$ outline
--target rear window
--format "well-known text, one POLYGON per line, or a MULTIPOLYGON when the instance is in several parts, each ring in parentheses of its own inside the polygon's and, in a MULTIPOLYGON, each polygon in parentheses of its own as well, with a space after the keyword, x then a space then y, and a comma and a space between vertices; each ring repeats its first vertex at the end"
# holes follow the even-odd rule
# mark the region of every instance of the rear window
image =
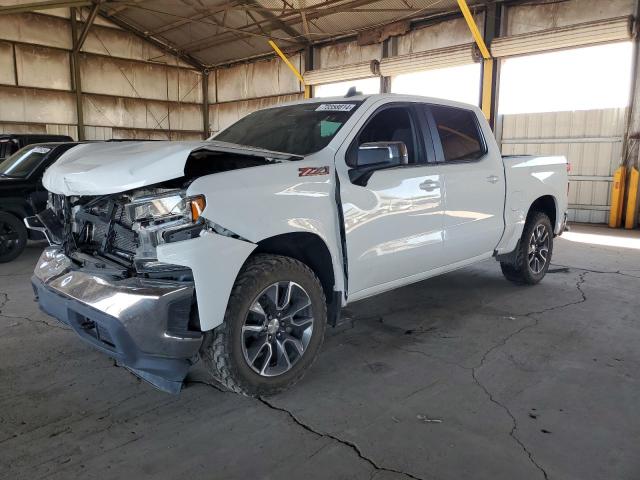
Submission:
POLYGON ((0 163, 0 176, 12 178, 26 178, 40 165, 43 160, 52 149, 51 147, 39 146, 35 145, 31 145, 21 149, 0 163))
POLYGON ((480 131, 475 113, 472 111, 460 108, 432 105, 430 108, 433 115, 441 143, 445 161, 477 160, 486 153, 486 147, 480 131))

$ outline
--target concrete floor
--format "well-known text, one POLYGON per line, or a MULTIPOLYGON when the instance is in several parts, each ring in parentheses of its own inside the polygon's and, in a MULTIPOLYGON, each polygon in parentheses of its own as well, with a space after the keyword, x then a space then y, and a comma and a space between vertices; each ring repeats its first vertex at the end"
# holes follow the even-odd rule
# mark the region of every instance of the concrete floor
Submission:
POLYGON ((491 261, 355 304, 346 312, 347 322, 329 332, 319 359, 304 380, 290 391, 262 401, 221 391, 197 368, 178 397, 158 392, 80 341, 74 334, 37 310, 28 281, 41 246, 32 246, 18 261, 0 266, 0 478, 149 478, 462 479, 640 479, 640 235, 576 225, 568 238, 557 241, 553 267, 542 284, 535 287, 517 287, 503 280, 497 264, 491 261), (575 240, 611 243, 627 242, 615 247, 581 243, 575 240))

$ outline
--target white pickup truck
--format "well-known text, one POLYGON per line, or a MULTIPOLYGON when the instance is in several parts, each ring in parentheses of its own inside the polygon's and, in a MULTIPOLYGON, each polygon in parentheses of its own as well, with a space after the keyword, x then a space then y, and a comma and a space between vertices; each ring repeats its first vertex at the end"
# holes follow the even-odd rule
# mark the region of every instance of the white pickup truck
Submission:
POLYGON ((45 232, 51 244, 38 261, 32 281, 41 309, 70 326, 84 339, 160 389, 178 393, 190 366, 202 357, 211 373, 231 390, 250 395, 272 394, 297 382, 319 353, 327 323, 335 325, 341 308, 348 303, 495 257, 508 280, 531 285, 543 279, 551 261, 554 236, 562 234, 566 221, 568 178, 565 157, 503 157, 479 108, 453 102, 416 96, 360 95, 342 98, 318 99, 277 106, 252 113, 209 140, 197 142, 134 142, 81 144, 67 151, 44 175, 44 185, 50 193, 48 209, 26 220, 28 226, 45 232))

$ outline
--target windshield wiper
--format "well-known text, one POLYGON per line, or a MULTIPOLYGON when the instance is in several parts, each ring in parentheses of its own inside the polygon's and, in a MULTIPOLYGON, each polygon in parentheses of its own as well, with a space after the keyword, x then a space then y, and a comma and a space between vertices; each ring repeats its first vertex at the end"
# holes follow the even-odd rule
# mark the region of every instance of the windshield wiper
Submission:
POLYGON ((2 172, 0 172, 0 177, 11 178, 20 178, 20 177, 12 175, 7 174, 2 172))

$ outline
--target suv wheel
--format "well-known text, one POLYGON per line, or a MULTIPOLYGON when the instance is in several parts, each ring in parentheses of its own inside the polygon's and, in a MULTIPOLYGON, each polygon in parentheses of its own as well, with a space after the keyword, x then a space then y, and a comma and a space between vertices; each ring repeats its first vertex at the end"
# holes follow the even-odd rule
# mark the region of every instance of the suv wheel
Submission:
POLYGON ((326 303, 322 287, 316 276, 305 264, 285 256, 259 254, 250 259, 245 265, 239 275, 232 290, 223 324, 206 335, 201 354, 210 373, 232 391, 252 396, 270 395, 286 389, 298 381, 314 361, 323 342, 327 320, 326 303))
POLYGON ((0 212, 0 263, 6 263, 18 257, 25 247, 27 242, 27 231, 25 226, 21 220, 12 214, 0 212))
POLYGON ((518 284, 537 284, 544 278, 551 262, 553 247, 553 228, 549 218, 544 212, 534 212, 528 219, 518 246, 518 250, 514 264, 501 262, 501 268, 504 275, 508 280, 518 284))

